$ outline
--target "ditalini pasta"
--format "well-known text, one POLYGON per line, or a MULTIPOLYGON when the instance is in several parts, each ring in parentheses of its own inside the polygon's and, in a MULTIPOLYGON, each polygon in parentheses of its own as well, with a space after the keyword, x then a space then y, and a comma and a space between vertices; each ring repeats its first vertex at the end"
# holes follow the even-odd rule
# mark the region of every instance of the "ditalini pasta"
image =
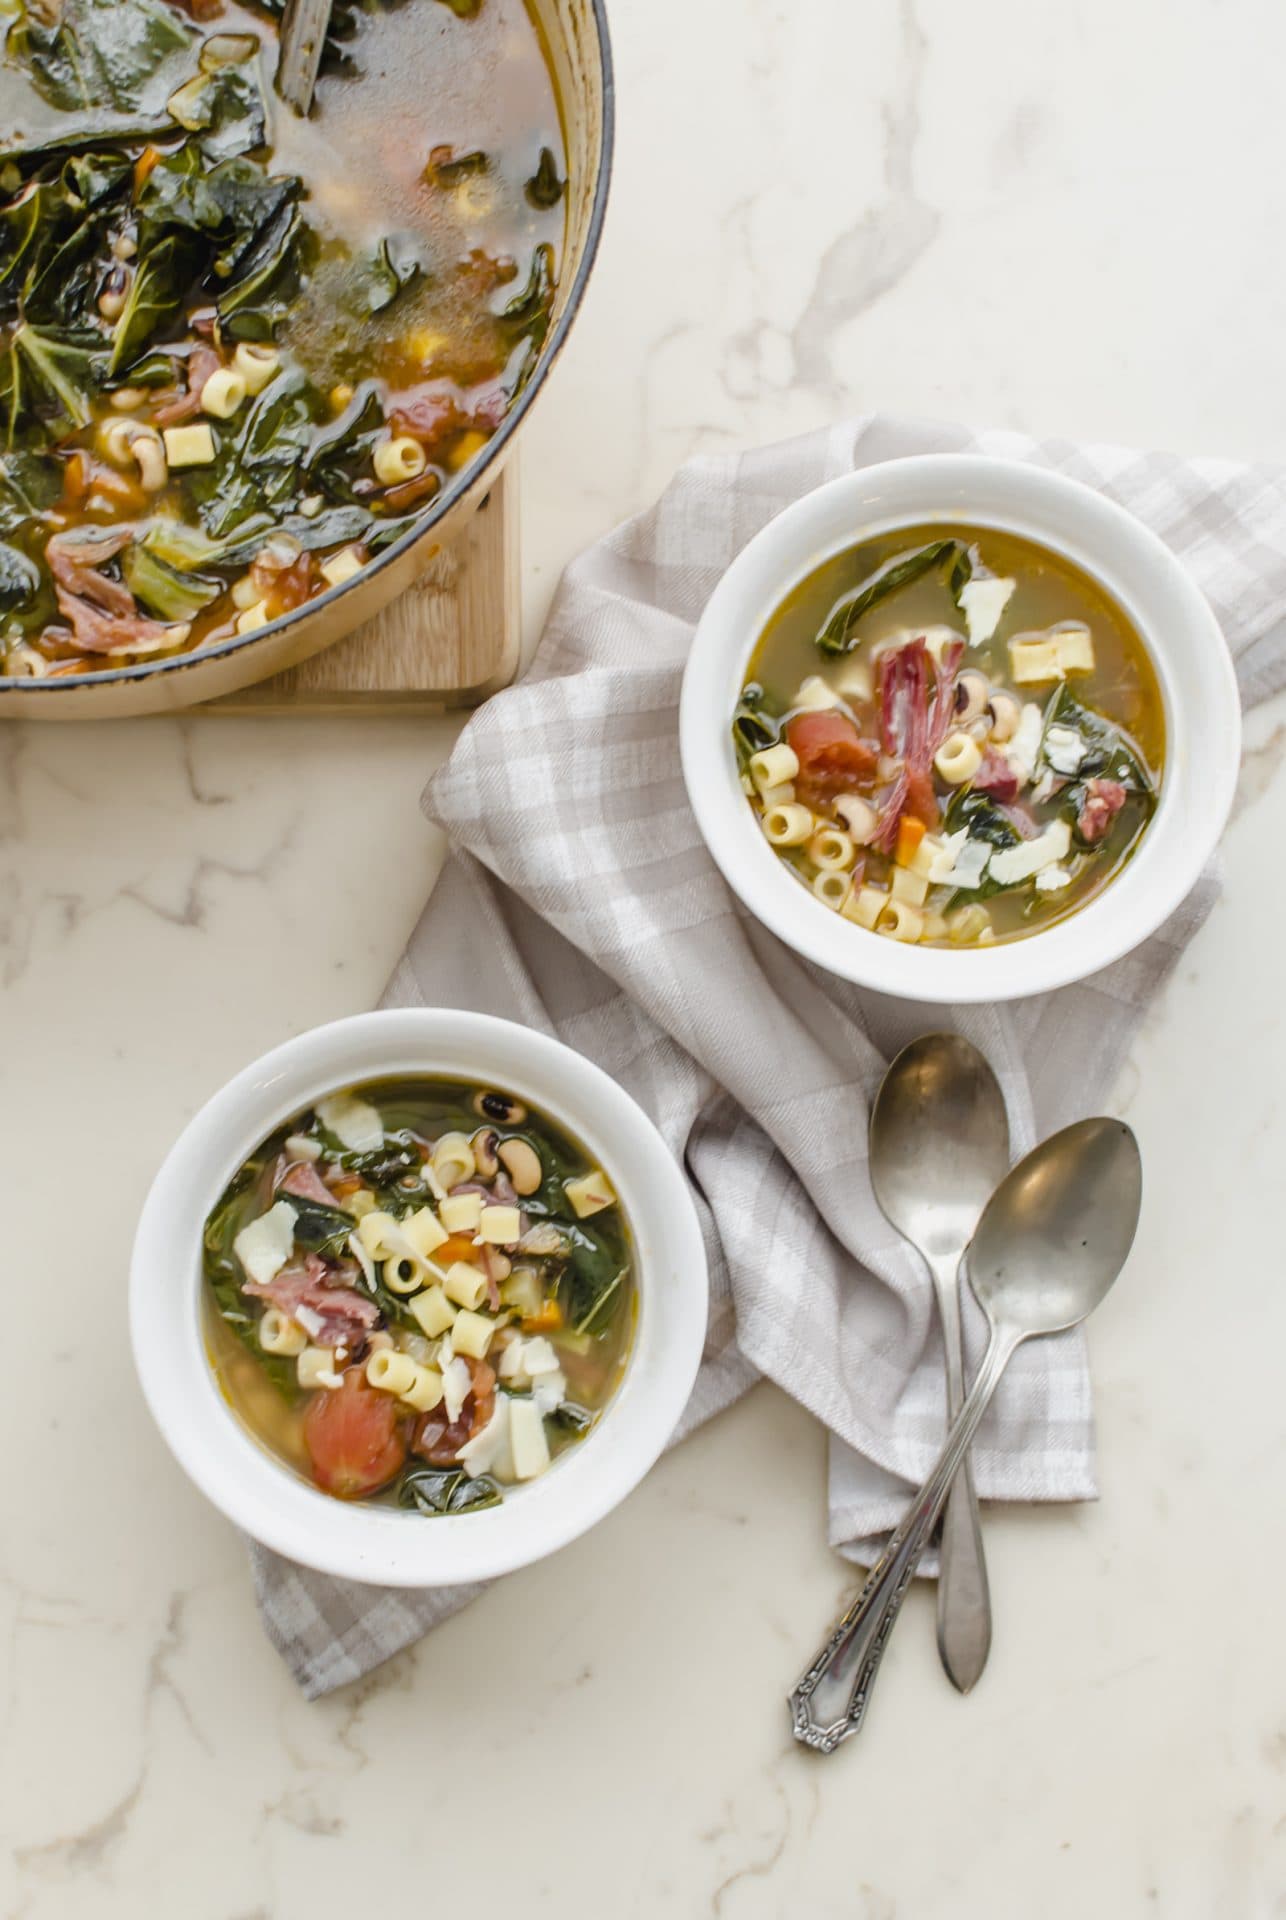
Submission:
POLYGON ((866 931, 907 943, 976 946, 1037 931, 1087 903, 1123 868, 1151 820, 1165 755, 1164 709, 1155 672, 1138 632, 1107 592, 1067 559, 1026 540, 994 531, 937 525, 901 529, 824 562, 773 614, 753 658, 732 725, 743 787, 768 845, 824 906, 866 931))
POLYGON ((426 1515, 460 1514, 501 1501, 505 1489, 536 1477, 594 1425, 622 1376, 634 1323, 634 1263, 630 1237, 611 1180, 563 1130, 508 1095, 443 1079, 414 1079, 341 1090, 283 1124, 242 1166, 207 1219, 204 1244, 210 1356, 228 1402, 257 1438, 329 1494, 348 1499, 377 1498, 426 1515))

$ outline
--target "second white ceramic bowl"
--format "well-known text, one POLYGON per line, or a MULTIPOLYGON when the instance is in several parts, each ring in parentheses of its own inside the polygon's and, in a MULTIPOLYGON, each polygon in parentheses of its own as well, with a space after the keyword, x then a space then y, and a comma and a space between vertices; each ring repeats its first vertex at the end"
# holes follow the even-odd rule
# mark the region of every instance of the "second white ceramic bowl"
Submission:
POLYGON ((836 975, 898 997, 927 1002, 1002 1001, 1052 989, 1096 972, 1144 941, 1182 901, 1209 860, 1231 807, 1240 758, 1241 713, 1231 657, 1208 604, 1171 550, 1129 512, 1080 483, 1035 466, 969 455, 929 455, 872 466, 829 482, 784 510, 748 543, 718 584, 699 623, 685 675, 680 716, 682 764, 688 793, 704 838, 729 884, 753 913, 788 946, 836 975), (1143 637, 1158 674, 1165 708, 1166 760, 1157 810, 1132 857, 1104 892, 1065 920, 1021 939, 980 948, 937 948, 900 943, 854 926, 817 901, 769 847, 740 786, 730 723, 748 665, 768 619, 785 597, 826 559, 890 529, 936 521, 1010 532, 1052 548, 1093 576, 1120 603, 1143 637))
POLYGON ((140 1220, 131 1269, 130 1318, 135 1360, 149 1407, 178 1462, 213 1503, 256 1539, 304 1565, 355 1580, 404 1587, 428 1587, 485 1579, 538 1559, 578 1536, 622 1501, 652 1465, 679 1421, 696 1375, 706 1327, 707 1275, 699 1224, 683 1174, 651 1122, 633 1100, 592 1062, 547 1036, 490 1016, 445 1009, 402 1009, 355 1016, 293 1038, 237 1075, 189 1123, 156 1177, 140 1220), (593 1430, 538 1480, 513 1490, 496 1509, 432 1519, 377 1505, 341 1502, 306 1483, 257 1443, 222 1398, 207 1357, 202 1328, 202 1230, 206 1214, 242 1161, 277 1125, 327 1092, 362 1080, 417 1074, 452 1076, 515 1093, 572 1132, 610 1176, 634 1235, 638 1325, 623 1381, 593 1430))

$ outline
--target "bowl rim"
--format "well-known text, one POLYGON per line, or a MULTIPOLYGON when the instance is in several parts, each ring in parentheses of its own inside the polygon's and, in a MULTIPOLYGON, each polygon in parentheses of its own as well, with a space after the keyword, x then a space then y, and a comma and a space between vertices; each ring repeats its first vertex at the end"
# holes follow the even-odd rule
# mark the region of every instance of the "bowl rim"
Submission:
POLYGON ((372 580, 412 549, 498 462, 527 413, 562 350, 579 309, 600 247, 614 164, 616 113, 614 63, 605 0, 587 0, 596 26, 602 96, 600 156, 582 253, 562 310, 545 341, 530 380, 477 459, 467 464, 402 535, 367 562, 360 573, 245 635, 234 635, 217 645, 155 661, 52 677, 0 676, 0 690, 24 697, 54 696, 65 689, 148 681, 231 657, 277 635, 302 619, 335 604, 354 588, 372 580))
POLYGON ((1241 708, 1232 658, 1209 604, 1176 555, 1153 530, 1117 501, 1054 469, 973 452, 909 455, 841 474, 790 503, 746 543, 716 585, 698 623, 684 676, 680 705, 680 747, 685 786, 704 841, 725 880, 747 909, 785 944, 829 973, 895 997, 931 1003, 976 1003, 1023 998, 1080 980, 1119 959, 1155 931, 1189 893, 1211 855, 1231 809, 1240 759, 1241 708), (820 563, 880 533, 935 521, 1011 530, 1073 561, 1120 605, 1139 630, 1161 687, 1166 719, 1166 755, 1157 811, 1123 870, 1087 905, 1038 933, 980 949, 929 948, 892 941, 845 922, 815 899, 765 843, 740 787, 730 728, 733 701, 770 614, 820 563), (1197 805, 1191 775, 1198 765, 1204 782, 1197 805))
POLYGON ((387 1009, 348 1017, 297 1035, 244 1067, 189 1120, 156 1175, 140 1216, 131 1262, 128 1317, 135 1368, 148 1408, 175 1460, 210 1502, 251 1537, 303 1566, 357 1582, 421 1589, 489 1578, 544 1557, 579 1536, 619 1504, 646 1474, 674 1432, 697 1376, 707 1321, 707 1268, 697 1210, 680 1167, 642 1107, 600 1067, 556 1038, 490 1014, 436 1007, 387 1009), (636 1248, 637 1321, 626 1369, 592 1434, 495 1509, 423 1522, 394 1508, 335 1500, 294 1473, 254 1436, 221 1393, 204 1344, 200 1239, 205 1215, 240 1162, 275 1124, 329 1088, 417 1072, 474 1078, 498 1084, 541 1106, 585 1143, 616 1183, 636 1248))

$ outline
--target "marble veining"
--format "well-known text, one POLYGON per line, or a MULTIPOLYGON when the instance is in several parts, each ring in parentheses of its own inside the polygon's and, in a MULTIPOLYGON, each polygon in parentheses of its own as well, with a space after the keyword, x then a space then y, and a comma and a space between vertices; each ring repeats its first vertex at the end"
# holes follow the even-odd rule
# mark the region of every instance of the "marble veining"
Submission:
MULTIPOLYGON (((1286 1705, 1281 1692, 1280 1367, 1286 1312, 1274 1269, 1281 1150, 1280 823, 1286 702, 1252 723, 1238 810, 1223 851, 1224 895, 1122 1067, 1115 1102, 1140 1132, 1149 1174, 1143 1227, 1129 1273, 1091 1329, 1104 1497, 1094 1508, 988 1515, 996 1653, 974 1697, 958 1700, 936 1667, 930 1594, 913 1592, 863 1737, 827 1762, 794 1748, 783 1695, 854 1579, 825 1545, 823 1436, 768 1386, 686 1444, 589 1538, 508 1582, 363 1683, 311 1707, 299 1698, 255 1619, 241 1544, 172 1466, 138 1402, 123 1320, 127 1249, 148 1179, 183 1120, 230 1072, 287 1033, 374 1002, 432 883, 442 851, 416 802, 456 723, 184 718, 101 728, 0 728, 0 1187, 6 1199, 6 1285, 35 1358, 6 1364, 4 1522, 0 1532, 0 1917, 12 1920, 310 1920, 370 1907, 381 1876, 418 1908, 769 1920, 1082 1920, 1269 1920, 1286 1909, 1286 1705)), ((876 406, 1073 436, 1268 458, 1286 451, 1279 361, 1286 274, 1272 240, 1286 212, 1285 13, 1271 0, 952 4, 952 0, 610 0, 620 83, 620 145, 608 230, 584 312, 523 442, 524 616, 533 638, 565 560, 655 493, 689 453, 748 445, 876 406)))

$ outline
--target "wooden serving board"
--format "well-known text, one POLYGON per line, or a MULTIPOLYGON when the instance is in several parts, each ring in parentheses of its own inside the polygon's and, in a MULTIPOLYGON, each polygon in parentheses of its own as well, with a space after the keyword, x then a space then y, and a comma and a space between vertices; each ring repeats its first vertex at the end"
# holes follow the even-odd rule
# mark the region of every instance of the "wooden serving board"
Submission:
POLYGON ((415 585, 352 634, 299 666, 209 704, 205 711, 244 714, 435 711, 478 703, 514 678, 521 648, 517 469, 512 459, 467 524, 448 541, 415 585))

